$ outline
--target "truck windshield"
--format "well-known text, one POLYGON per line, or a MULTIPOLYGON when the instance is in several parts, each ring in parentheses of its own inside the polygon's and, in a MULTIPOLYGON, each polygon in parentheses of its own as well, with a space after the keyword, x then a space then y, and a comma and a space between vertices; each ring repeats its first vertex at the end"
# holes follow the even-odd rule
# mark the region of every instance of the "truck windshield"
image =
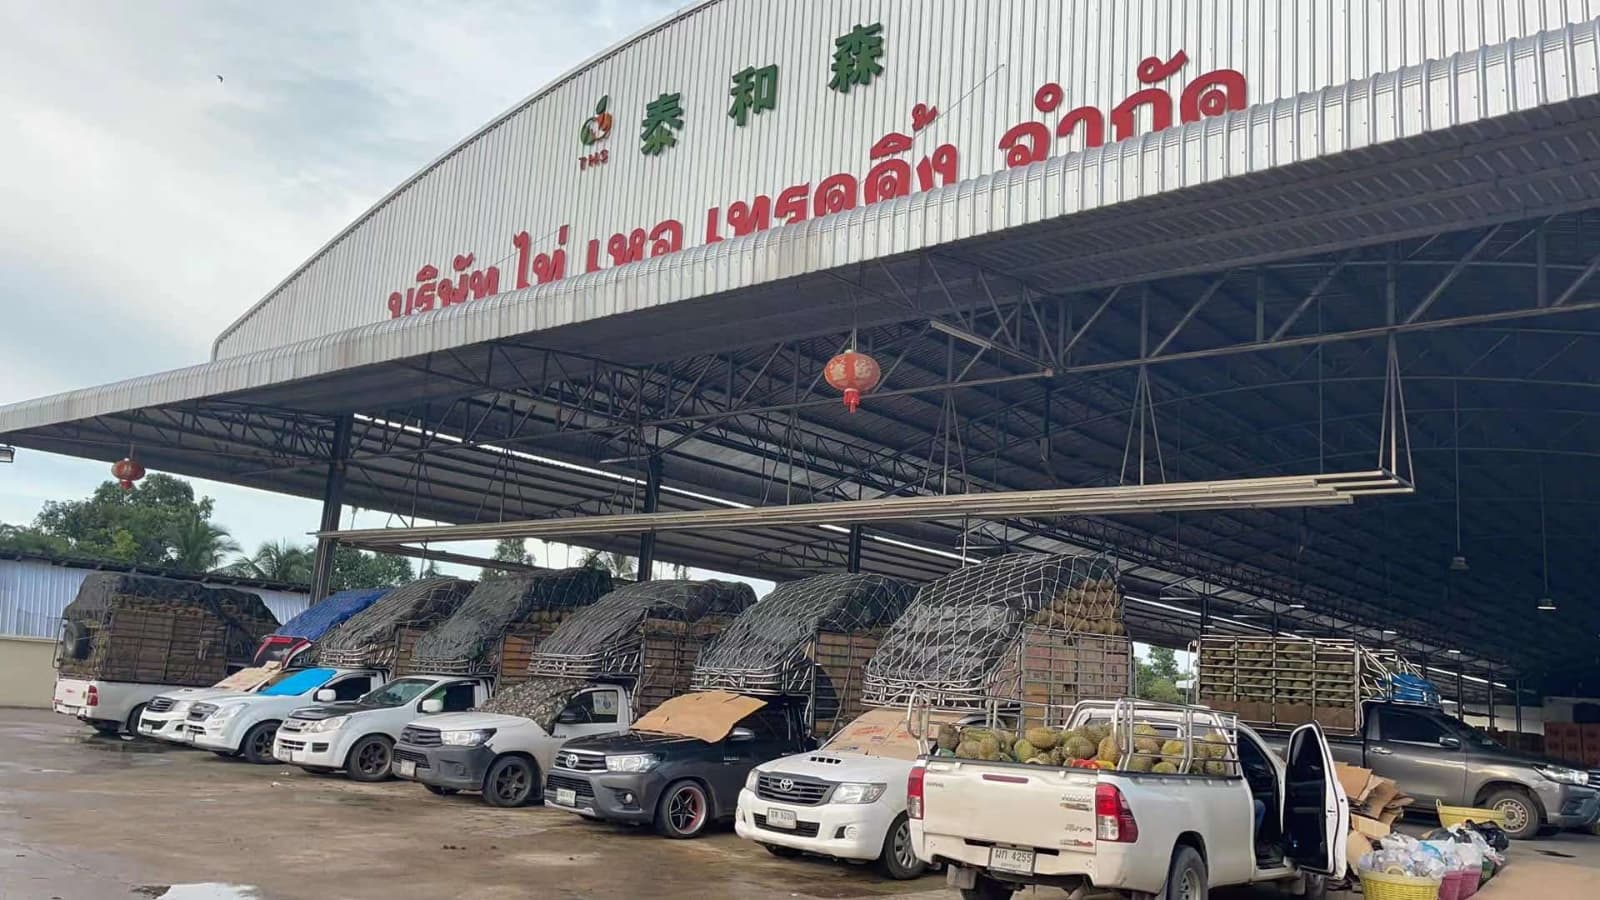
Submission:
POLYGON ((259 692, 265 696, 294 696, 318 689, 334 676, 336 670, 329 668, 312 668, 293 673, 259 692))
POLYGON ((410 701, 439 682, 428 679, 399 679, 360 698, 357 702, 360 706, 376 708, 399 706, 410 701))

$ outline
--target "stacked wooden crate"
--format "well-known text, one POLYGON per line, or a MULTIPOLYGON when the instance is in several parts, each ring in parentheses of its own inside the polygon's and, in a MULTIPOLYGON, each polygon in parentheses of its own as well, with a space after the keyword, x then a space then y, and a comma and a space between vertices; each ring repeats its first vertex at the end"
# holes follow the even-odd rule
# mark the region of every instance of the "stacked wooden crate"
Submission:
POLYGON ((1115 699, 1132 694, 1132 644, 1127 638, 1115 635, 1068 632, 1060 629, 1031 626, 1023 630, 1014 648, 995 674, 994 680, 987 692, 990 697, 1021 698, 1029 725, 1062 725, 1065 721, 1058 721, 1072 705, 1082 700, 1115 699))
POLYGON ((1200 641, 1198 665, 1199 700, 1207 706, 1234 713, 1249 724, 1282 728, 1317 721, 1330 732, 1353 733, 1360 723, 1359 704, 1361 697, 1361 649, 1351 641, 1311 641, 1278 637, 1245 638, 1209 637, 1200 641))
POLYGON ((882 640, 883 629, 849 633, 830 631, 819 631, 807 654, 816 667, 816 700, 814 712, 814 733, 820 736, 830 735, 865 711, 866 706, 862 703, 866 666, 882 640))
POLYGON ((1586 724, 1555 722, 1544 722, 1544 751, 1547 755, 1576 764, 1588 767, 1600 767, 1600 724, 1586 724))

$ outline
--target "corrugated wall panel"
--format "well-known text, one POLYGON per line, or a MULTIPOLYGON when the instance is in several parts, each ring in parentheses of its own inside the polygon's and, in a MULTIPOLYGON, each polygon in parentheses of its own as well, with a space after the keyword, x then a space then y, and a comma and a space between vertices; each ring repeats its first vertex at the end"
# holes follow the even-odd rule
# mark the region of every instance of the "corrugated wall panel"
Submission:
MULTIPOLYGON (((32 560, 0 560, 0 635, 47 638, 58 637, 62 613, 76 595, 84 579, 95 570, 74 568, 32 560)), ((251 588, 238 588, 258 594, 281 624, 304 610, 309 606, 308 594, 251 588)))
MULTIPOLYGON (((1163 85, 1175 98, 1192 79, 1214 69, 1235 68, 1247 75, 1250 104, 1267 103, 1600 16, 1600 0, 1100 0, 714 0, 681 15, 563 79, 455 149, 385 200, 218 338, 217 356, 232 356, 281 346, 388 318, 387 296, 410 285, 425 262, 448 273, 453 255, 469 252, 500 266, 503 289, 515 285, 513 233, 527 229, 537 249, 551 248, 561 226, 569 226, 568 273, 583 271, 586 241, 671 218, 683 223, 687 247, 704 243, 706 210, 845 171, 864 176, 872 143, 890 130, 909 130, 909 110, 922 101, 940 107, 940 118, 917 142, 916 156, 938 142, 958 147, 963 180, 994 173, 1005 167, 998 139, 1013 124, 1042 118, 1031 105, 1036 87, 1052 80, 1065 88, 1063 111, 1082 104, 1107 110, 1141 86, 1134 75, 1142 58, 1186 50, 1190 62, 1163 85), (859 22, 884 24, 884 73, 876 83, 841 95, 827 88, 834 39, 859 22), (736 128, 727 115, 731 73, 775 62, 781 67, 777 107, 736 128), (686 121, 677 146, 654 158, 640 153, 637 136, 645 102, 672 90, 682 93, 686 121), (602 95, 609 95, 615 120, 603 166, 579 172, 577 131, 602 95)), ((1150 180, 1171 171, 1155 156, 1112 175, 1150 180)), ((582 311, 585 318, 619 312, 619 296, 602 292, 582 311)), ((1394 117, 1425 114, 1430 107, 1396 94, 1394 117)), ((927 229, 947 234, 955 222, 931 209, 927 229)), ((1096 199, 1121 191, 1117 182, 1088 184, 1096 199)), ((1292 150, 1293 130, 1257 149, 1292 150)), ((852 230, 848 240, 873 240, 865 227, 852 230)))

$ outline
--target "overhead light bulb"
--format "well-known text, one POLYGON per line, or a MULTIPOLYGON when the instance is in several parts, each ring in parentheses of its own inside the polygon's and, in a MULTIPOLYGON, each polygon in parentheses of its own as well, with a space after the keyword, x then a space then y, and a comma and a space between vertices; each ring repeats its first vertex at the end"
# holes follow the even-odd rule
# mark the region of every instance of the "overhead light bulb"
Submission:
POLYGON ((1468 571, 1469 567, 1465 556, 1458 553, 1452 558, 1449 568, 1453 571, 1463 572, 1468 571))
POLYGON ((1544 596, 1538 601, 1537 608, 1538 611, 1552 612, 1557 610, 1557 606, 1552 597, 1544 596))
POLYGON ((1381 633, 1386 636, 1398 634, 1396 630, 1390 629, 1383 629, 1381 633))
POLYGON ((1306 608, 1306 604, 1298 602, 1287 604, 1287 608, 1297 610, 1306 608))
POLYGON ((1462 651, 1458 649, 1450 649, 1446 652, 1451 655, 1461 655, 1462 651))

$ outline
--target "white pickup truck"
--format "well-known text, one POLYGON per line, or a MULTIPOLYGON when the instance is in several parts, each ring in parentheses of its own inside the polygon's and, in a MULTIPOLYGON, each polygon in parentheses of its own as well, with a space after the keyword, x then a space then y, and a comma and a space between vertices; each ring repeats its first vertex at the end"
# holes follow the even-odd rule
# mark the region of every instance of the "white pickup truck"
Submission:
POLYGON ((191 701, 183 726, 188 743, 224 757, 242 757, 252 764, 274 763, 273 745, 278 727, 286 716, 311 701, 326 702, 354 701, 386 681, 384 673, 379 670, 314 667, 293 672, 258 691, 208 696, 191 701))
POLYGON ((279 760, 319 774, 344 769, 353 780, 372 782, 386 780, 392 775, 393 748, 407 724, 421 716, 469 710, 488 699, 494 691, 494 678, 439 675, 403 676, 350 702, 324 702, 296 709, 277 728, 272 755, 279 760))
POLYGON ((1124 701, 1086 701, 1076 705, 1065 719, 1071 728, 1109 726, 1121 754, 1114 770, 923 756, 908 779, 908 811, 916 856, 926 862, 946 864, 948 881, 966 900, 1005 900, 1023 885, 1050 885, 1067 890, 1074 899, 1092 892, 1118 890, 1141 900, 1205 898, 1212 887, 1277 881, 1305 897, 1326 892, 1326 879, 1343 877, 1346 865, 1349 805, 1335 772, 1330 748, 1317 725, 1297 728, 1288 743, 1287 765, 1258 736, 1231 716, 1197 708, 1124 701), (1192 761, 1207 757, 1201 742, 1218 741, 1212 735, 1225 734, 1228 747, 1220 765, 1193 763, 1196 770, 1227 774, 1155 774, 1131 770, 1139 735, 1157 735, 1168 763, 1161 768, 1189 771, 1192 761), (1255 827, 1258 800, 1264 809, 1259 829, 1255 827))

